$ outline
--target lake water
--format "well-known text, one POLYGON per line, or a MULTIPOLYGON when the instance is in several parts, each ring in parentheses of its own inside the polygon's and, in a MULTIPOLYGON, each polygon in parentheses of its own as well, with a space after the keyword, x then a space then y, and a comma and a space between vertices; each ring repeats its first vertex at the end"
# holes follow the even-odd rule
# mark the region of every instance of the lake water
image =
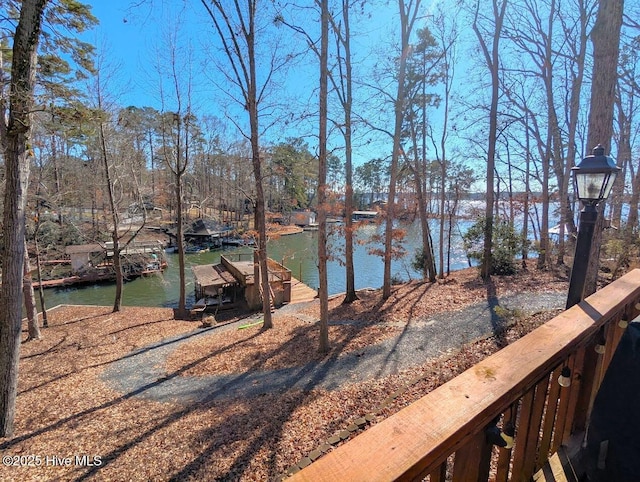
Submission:
MULTIPOLYGON (((268 256, 290 268, 294 276, 313 288, 318 288, 317 251, 317 232, 306 232, 282 237, 268 242, 268 256)), ((178 255, 167 253, 168 269, 162 274, 132 280, 124 285, 123 306, 153 306, 176 307, 179 299, 178 255)), ((364 225, 357 230, 354 248, 355 284, 357 289, 369 287, 378 288, 382 285, 384 261, 378 256, 368 253, 371 248, 383 249, 383 245, 369 243, 374 234, 383 234, 384 226, 364 225)), ((61 289, 45 289, 46 306, 51 307, 59 304, 112 305, 115 297, 115 284, 111 283, 61 289)), ((344 238, 339 232, 329 236, 330 250, 334 257, 328 264, 328 294, 345 292, 345 269, 340 260, 344 258, 344 238)), ((407 251, 406 257, 392 262, 392 275, 403 280, 420 278, 420 274, 411 268, 412 257, 421 242, 418 222, 403 227, 407 230, 403 245, 407 251)), ((194 281, 190 267, 199 264, 212 264, 220 262, 220 255, 227 253, 250 252, 250 248, 235 248, 226 250, 186 255, 187 306, 194 303, 194 281)), ((455 248, 452 252, 451 263, 452 270, 468 267, 466 256, 462 250, 459 235, 453 242, 455 248)), ((437 231, 433 229, 434 241, 437 241, 437 231)))
MULTIPOLYGON (((317 253, 317 232, 304 232, 299 234, 283 236, 268 242, 268 255, 289 268, 294 276, 314 289, 318 288, 317 253)), ((179 295, 178 255, 167 254, 168 268, 163 274, 138 279, 125 283, 122 303, 126 306, 150 306, 177 307, 179 295)), ((380 257, 369 253, 370 248, 383 250, 383 245, 370 243, 373 235, 383 234, 384 226, 366 225, 357 229, 354 250, 355 282, 356 290, 368 287, 378 288, 383 284, 383 262, 380 257)), ((102 284, 91 286, 45 290, 47 307, 64 304, 112 305, 115 297, 115 284, 102 284)), ((421 275, 411 268, 411 262, 417 248, 421 245, 420 224, 416 222, 399 226, 407 230, 403 245, 408 253, 405 257, 392 262, 392 276, 403 280, 420 279, 421 275)), ((328 289, 330 295, 345 292, 345 269, 340 260, 344 258, 344 236, 338 233, 329 236, 329 248, 334 257, 328 264, 328 289)), ((235 248, 227 250, 186 255, 187 307, 194 303, 194 281, 190 267, 199 264, 212 264, 220 262, 220 255, 226 253, 249 253, 251 248, 235 248)), ((451 270, 467 268, 468 262, 462 247, 460 232, 465 232, 473 222, 460 220, 452 241, 451 270)), ((482 201, 466 201, 461 206, 466 212, 481 211, 483 207, 482 201)), ((436 258, 438 237, 437 222, 433 221, 431 226, 436 258)), ((557 205, 552 205, 550 226, 557 222, 557 205)), ((521 216, 516 219, 516 229, 520 230, 521 216)), ((623 207, 623 218, 627 216, 628 206, 623 207)), ((532 251, 529 256, 536 256, 532 251)), ((330 225, 333 230, 337 227, 330 225)))

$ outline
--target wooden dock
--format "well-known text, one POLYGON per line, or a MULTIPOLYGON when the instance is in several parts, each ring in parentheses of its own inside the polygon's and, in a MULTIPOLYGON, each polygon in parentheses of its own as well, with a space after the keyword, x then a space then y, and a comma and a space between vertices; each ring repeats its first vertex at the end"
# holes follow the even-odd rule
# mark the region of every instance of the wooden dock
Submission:
POLYGON ((70 276, 72 277, 61 278, 48 280, 38 281, 33 281, 33 288, 36 289, 42 285, 43 288, 51 288, 68 286, 76 284, 80 282, 81 278, 78 276, 70 276))
POLYGON ((317 291, 311 288, 305 284, 301 281, 292 276, 291 279, 291 299, 289 303, 297 303, 306 302, 314 300, 317 296, 317 291))

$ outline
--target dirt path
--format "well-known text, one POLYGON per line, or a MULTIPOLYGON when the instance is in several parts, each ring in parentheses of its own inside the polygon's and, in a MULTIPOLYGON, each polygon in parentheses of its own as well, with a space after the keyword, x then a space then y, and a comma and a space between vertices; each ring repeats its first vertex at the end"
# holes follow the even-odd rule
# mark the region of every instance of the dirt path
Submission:
MULTIPOLYGON (((118 391, 156 401, 189 404, 210 400, 257 396, 266 393, 296 390, 308 391, 315 388, 332 390, 349 383, 381 378, 422 363, 433 357, 456 351, 464 344, 502 331, 509 324, 504 315, 509 313, 530 314, 564 307, 566 294, 558 292, 512 294, 469 306, 462 309, 418 318, 403 324, 403 331, 397 336, 355 352, 332 356, 320 362, 282 369, 200 377, 181 376, 184 369, 168 374, 164 368, 167 357, 183 343, 213 332, 222 335, 225 331, 237 329, 239 325, 258 321, 261 317, 218 327, 213 327, 170 338, 138 350, 112 364, 102 375, 102 379, 110 386, 118 391)), ((294 304, 282 308, 290 314, 296 314, 305 304, 294 304)), ((358 323, 348 320, 338 320, 331 323, 339 324, 358 323)))

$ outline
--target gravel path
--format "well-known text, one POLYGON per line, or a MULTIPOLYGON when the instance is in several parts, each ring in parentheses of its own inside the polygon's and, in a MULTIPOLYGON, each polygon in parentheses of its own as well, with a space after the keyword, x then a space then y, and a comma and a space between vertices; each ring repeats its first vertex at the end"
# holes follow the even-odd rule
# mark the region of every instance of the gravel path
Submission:
MULTIPOLYGON (((218 333, 233 329, 252 320, 245 320, 220 327, 213 327, 170 338, 138 350, 115 362, 103 374, 103 380, 119 392, 161 402, 175 402, 188 404, 207 400, 257 396, 264 393, 293 389, 308 390, 315 388, 335 389, 346 383, 358 382, 383 377, 425 362, 432 357, 456 350, 466 343, 491 334, 505 327, 505 322, 495 314, 494 307, 499 306, 504 310, 517 310, 521 313, 529 314, 563 307, 567 294, 555 292, 542 293, 523 293, 501 297, 493 301, 476 304, 457 311, 440 313, 404 324, 405 328, 400 335, 359 351, 336 356, 316 363, 282 369, 203 377, 187 377, 178 372, 167 375, 164 369, 166 359, 182 343, 207 334, 214 330, 218 333)), ((282 309, 295 312, 299 305, 289 305, 282 309)), ((348 319, 334 323, 349 323, 348 319)))

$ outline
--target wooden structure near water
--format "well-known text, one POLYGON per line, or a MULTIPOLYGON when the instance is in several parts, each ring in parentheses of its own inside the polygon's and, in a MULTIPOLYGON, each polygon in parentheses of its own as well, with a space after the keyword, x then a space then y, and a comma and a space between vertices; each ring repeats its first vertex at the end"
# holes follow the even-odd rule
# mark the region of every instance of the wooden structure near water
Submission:
MULTIPOLYGON (((69 245, 64 249, 68 259, 51 261, 42 263, 46 266, 57 266, 60 274, 32 282, 34 287, 57 288, 81 284, 87 284, 108 281, 114 281, 116 277, 113 261, 114 254, 113 242, 107 242, 103 244, 69 245)), ((167 266, 162 244, 158 241, 139 242, 134 241, 120 249, 121 266, 125 280, 162 272, 167 266)))
POLYGON ((572 475, 565 471, 569 465, 579 478, 581 471, 577 455, 584 439, 595 397, 627 324, 633 321, 640 322, 640 270, 636 269, 556 317, 413 403, 309 464, 290 478, 291 482, 308 481, 378 481, 413 480, 446 481, 517 481, 572 480, 572 475), (514 448, 499 448, 490 444, 486 433, 504 426, 508 421, 516 424, 514 448), (571 368, 571 386, 559 386, 558 379, 564 367, 571 368))
POLYGON ((379 211, 353 211, 352 216, 352 220, 355 222, 375 222, 375 220, 379 218, 379 211))
POLYGON ((318 296, 318 292, 301 281, 292 276, 291 279, 291 298, 290 303, 300 303, 312 301, 318 296))
MULTIPOLYGON (((220 264, 192 266, 195 280, 195 294, 196 302, 193 309, 205 310, 209 308, 233 308, 245 303, 252 310, 262 310, 262 295, 259 281, 260 277, 259 266, 255 253, 237 253, 233 255, 222 255, 220 264)), ((281 264, 269 258, 268 263, 270 294, 273 307, 278 307, 284 304, 299 301, 307 301, 316 292, 293 277, 290 270, 281 264)))

